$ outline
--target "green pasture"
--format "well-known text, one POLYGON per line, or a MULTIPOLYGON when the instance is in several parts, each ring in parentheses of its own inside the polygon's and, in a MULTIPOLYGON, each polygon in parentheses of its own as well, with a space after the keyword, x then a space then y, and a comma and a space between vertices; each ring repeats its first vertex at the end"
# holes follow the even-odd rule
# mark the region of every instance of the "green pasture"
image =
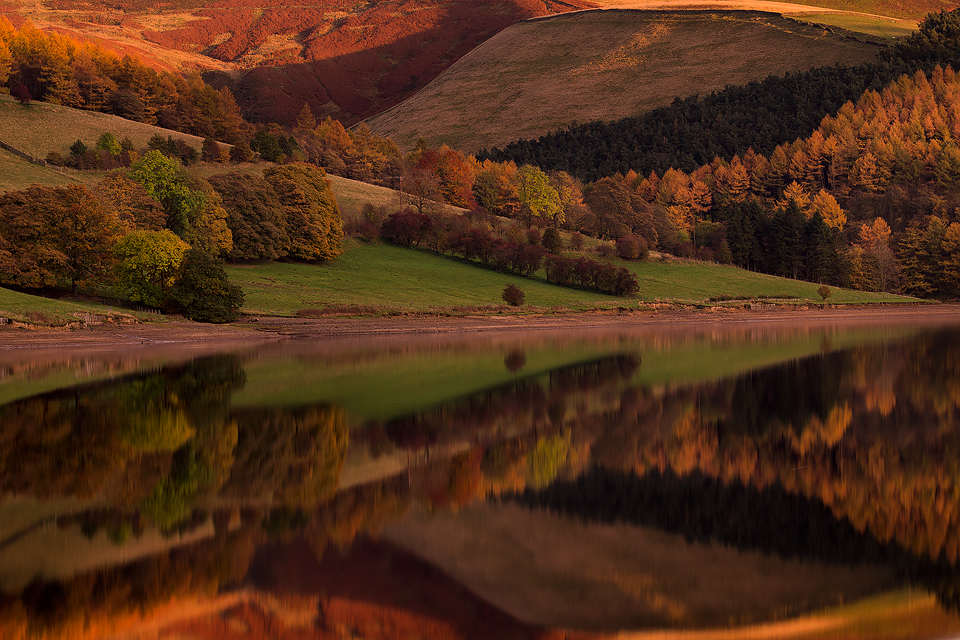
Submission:
MULTIPOLYGON (((777 302, 793 303, 820 303, 824 300, 817 292, 819 284, 761 274, 729 266, 695 261, 669 260, 655 260, 640 262, 619 262, 637 275, 640 285, 640 290, 637 297, 643 301, 673 301, 697 304, 710 302, 710 298, 722 296, 772 299, 777 302)), ((886 293, 875 293, 830 287, 831 294, 827 301, 832 304, 887 303, 918 301, 913 298, 886 293)))
POLYGON ((114 316, 121 315, 136 316, 141 315, 131 311, 94 303, 56 300, 12 291, 8 289, 0 288, 0 317, 10 321, 58 326, 66 325, 91 315, 102 316, 114 316))
POLYGON ((575 309, 607 305, 616 306, 619 301, 615 297, 555 286, 540 280, 502 274, 481 267, 421 251, 383 244, 368 245, 347 240, 346 251, 340 258, 325 264, 270 263, 258 265, 228 266, 227 272, 232 281, 241 286, 246 296, 244 313, 267 315, 295 315, 299 310, 358 305, 366 307, 365 314, 449 309, 456 307, 496 307, 504 304, 500 296, 507 284, 515 284, 525 291, 528 304, 538 307, 561 307, 575 309))
POLYGON ((822 25, 839 27, 851 31, 891 40, 908 36, 917 29, 919 23, 915 20, 890 18, 852 13, 811 13, 791 16, 803 21, 822 25))
MULTIPOLYGON (((385 244, 364 244, 347 240, 345 253, 337 260, 324 264, 273 263, 229 266, 227 271, 232 281, 240 285, 247 297, 242 311, 249 314, 291 316, 302 310, 355 307, 364 315, 387 314, 402 311, 433 311, 498 307, 502 305, 501 293, 508 284, 515 284, 525 291, 527 308, 577 310, 626 306, 637 306, 637 302, 678 302, 690 304, 713 304, 709 299, 720 296, 754 299, 761 298, 790 303, 821 303, 817 284, 764 275, 732 267, 691 261, 653 261, 630 263, 620 262, 636 274, 640 283, 640 292, 636 297, 620 298, 546 283, 542 270, 536 277, 526 278, 502 274, 476 265, 422 251, 385 244)), ((914 299, 896 295, 854 291, 832 287, 829 302, 837 304, 906 302, 914 299)), ((743 304, 738 300, 727 304, 743 304)))

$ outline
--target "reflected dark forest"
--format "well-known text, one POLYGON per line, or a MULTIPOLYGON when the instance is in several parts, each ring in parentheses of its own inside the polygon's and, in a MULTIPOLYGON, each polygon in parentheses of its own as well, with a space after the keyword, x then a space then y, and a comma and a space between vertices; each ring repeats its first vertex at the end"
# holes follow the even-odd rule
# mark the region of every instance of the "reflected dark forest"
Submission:
MULTIPOLYGON (((297 551, 327 565, 353 548, 366 549, 418 505, 455 511, 473 503, 519 504, 593 523, 625 522, 699 542, 828 565, 881 565, 892 570, 900 584, 927 589, 948 611, 960 610, 960 332, 943 330, 878 344, 831 350, 700 384, 637 384, 645 365, 642 349, 618 347, 603 355, 523 375, 527 357, 522 348, 509 349, 502 362, 514 379, 406 415, 368 420, 352 428, 347 410, 330 402, 278 407, 235 405, 232 398, 247 385, 247 355, 217 355, 46 393, 0 405, 0 571, 0 636, 108 637, 125 616, 145 614, 174 600, 255 588, 286 590, 266 559, 297 551), (54 544, 78 558, 74 566, 30 556, 54 544)), ((322 592, 364 599, 362 589, 326 582, 322 592)))

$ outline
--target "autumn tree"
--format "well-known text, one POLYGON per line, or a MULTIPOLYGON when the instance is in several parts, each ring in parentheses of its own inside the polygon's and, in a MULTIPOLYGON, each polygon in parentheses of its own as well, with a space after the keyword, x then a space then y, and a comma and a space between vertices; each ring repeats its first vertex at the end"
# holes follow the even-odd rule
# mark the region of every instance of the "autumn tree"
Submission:
POLYGON ((900 268, 890 244, 892 233, 888 224, 881 218, 877 218, 870 224, 864 224, 860 229, 858 242, 851 247, 851 278, 853 286, 858 289, 870 291, 890 291, 896 289, 900 268))
POLYGON ((475 203, 472 191, 474 180, 473 170, 462 153, 452 149, 445 144, 436 149, 427 149, 415 154, 411 160, 419 168, 427 171, 436 176, 437 189, 443 201, 454 206, 465 208, 471 208, 475 203))
POLYGON ((634 216, 631 193, 624 184, 612 178, 603 178, 593 185, 584 198, 585 203, 589 209, 591 217, 586 229, 595 234, 598 238, 609 239, 615 239, 628 234, 632 228, 634 216))
POLYGON ((528 228, 535 224, 542 226, 556 226, 555 219, 563 213, 560 198, 556 190, 550 184, 549 177, 539 168, 529 165, 524 165, 518 169, 515 177, 517 193, 520 206, 520 216, 528 228))
POLYGON ((124 231, 144 230, 157 231, 163 229, 166 223, 166 216, 163 206, 149 194, 143 186, 129 177, 123 170, 109 174, 93 188, 92 195, 108 210, 115 212, 124 231))
POLYGON ((209 182, 219 195, 228 214, 227 223, 232 234, 233 247, 226 257, 231 261, 248 261, 275 260, 285 255, 290 241, 287 234, 286 212, 271 184, 264 177, 240 172, 211 176, 209 182))
POLYGON ((517 165, 511 162, 503 163, 488 161, 481 162, 475 169, 475 176, 473 190, 474 195, 478 204, 493 213, 507 217, 516 217, 520 210, 520 202, 517 187, 516 174, 518 170, 517 165))
POLYGON ((166 156, 158 150, 152 150, 131 166, 129 176, 142 185, 149 195, 162 204, 166 213, 167 227, 188 243, 217 255, 229 252, 232 247, 232 236, 226 222, 227 214, 215 190, 205 181, 188 176, 179 162, 166 156))
POLYGON ((109 274, 110 250, 119 232, 119 224, 115 213, 107 210, 80 184, 67 187, 34 187, 0 197, 0 276, 5 284, 30 288, 65 286, 75 294, 78 286, 90 283, 109 274))
POLYGON ((169 230, 158 231, 135 231, 123 237, 116 243, 113 252, 117 260, 116 271, 118 292, 129 300, 156 308, 163 307, 169 293, 179 274, 180 267, 189 246, 169 230))
POLYGON ((266 169, 264 177, 274 189, 285 211, 289 243, 287 254, 294 258, 304 260, 331 260, 342 254, 343 227, 342 219, 328 181, 322 169, 302 163, 295 163, 266 169))
POLYGON ((119 236, 120 224, 115 212, 104 208, 82 185, 73 185, 59 190, 58 206, 48 211, 47 223, 55 240, 54 244, 62 256, 62 273, 68 282, 72 294, 76 296, 78 285, 88 285, 99 280, 109 277, 112 264, 112 248, 119 236))

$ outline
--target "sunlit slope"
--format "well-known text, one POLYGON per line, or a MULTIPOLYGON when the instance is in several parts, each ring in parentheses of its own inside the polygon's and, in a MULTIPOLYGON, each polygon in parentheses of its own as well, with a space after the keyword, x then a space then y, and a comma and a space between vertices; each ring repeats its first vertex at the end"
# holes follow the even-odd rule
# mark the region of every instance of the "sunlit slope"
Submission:
POLYGON ((706 93, 769 76, 837 63, 857 64, 873 58, 879 46, 835 34, 824 28, 767 13, 730 11, 616 11, 583 12, 513 25, 469 53, 411 99, 366 121, 374 132, 392 137, 402 148, 411 148, 420 135, 433 144, 443 142, 470 152, 524 138, 534 138, 574 122, 628 117, 670 103, 674 98, 706 93))
POLYGON ((597 6, 605 8, 655 9, 666 8, 677 8, 685 6, 772 11, 780 13, 800 13, 803 6, 813 6, 833 11, 855 13, 867 15, 920 19, 929 13, 944 10, 948 11, 957 7, 959 3, 941 0, 796 0, 795 2, 783 3, 764 0, 714 0, 710 2, 698 2, 694 0, 662 0, 658 1, 618 0, 593 0, 597 6))

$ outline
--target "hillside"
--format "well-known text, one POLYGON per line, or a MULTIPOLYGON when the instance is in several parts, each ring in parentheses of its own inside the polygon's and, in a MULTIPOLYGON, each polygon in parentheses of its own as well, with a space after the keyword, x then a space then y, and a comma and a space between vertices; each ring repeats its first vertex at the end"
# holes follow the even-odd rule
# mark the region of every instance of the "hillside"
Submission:
POLYGON ((144 148, 151 137, 158 134, 164 137, 171 136, 175 139, 181 139, 198 150, 202 147, 203 138, 98 112, 70 108, 36 101, 24 107, 8 96, 0 94, 0 140, 34 157, 44 158, 50 150, 66 155, 71 145, 79 139, 89 146, 93 146, 102 133, 110 132, 119 140, 129 138, 136 148, 144 148))
POLYGON ((761 12, 695 11, 604 11, 583 12, 518 24, 502 32, 468 54, 410 100, 366 121, 373 132, 390 137, 403 148, 409 148, 421 134, 431 143, 444 143, 471 152, 523 138, 534 138, 577 121, 624 118, 670 103, 675 97, 706 93, 766 77, 835 63, 856 64, 872 59, 878 46, 835 34, 826 29, 761 12))
POLYGON ((26 17, 42 28, 50 28, 97 41, 124 53, 133 52, 163 68, 184 68, 230 72, 215 76, 217 84, 230 84, 246 114, 253 119, 291 124, 306 100, 317 115, 330 114, 348 122, 376 112, 419 89, 451 63, 500 30, 525 18, 592 6, 580 0, 508 0, 494 4, 467 0, 402 0, 357 4, 341 0, 315 5, 280 0, 258 8, 234 0, 158 2, 138 0, 112 0, 103 7, 84 0, 54 0, 44 4, 17 0, 0 5, 0 12, 19 20, 26 17))
MULTIPOLYGON (((42 28, 55 30, 144 58, 159 69, 210 71, 209 80, 233 88, 246 114, 254 119, 291 124, 305 101, 318 116, 331 114, 349 123, 370 116, 415 93, 462 56, 503 29, 526 19, 599 6, 637 8, 638 4, 627 0, 505 0, 496 4, 466 0, 391 0, 370 4, 331 0, 320 5, 278 0, 259 7, 228 0, 205 2, 194 0, 112 0, 99 6, 85 0, 13 0, 0 4, 0 13, 17 23, 27 18, 42 28)), ((851 0, 819 0, 790 5, 756 0, 701 2, 690 0, 670 0, 642 4, 643 8, 740 8, 792 13, 812 13, 802 5, 816 6, 817 19, 856 30, 876 32, 876 15, 918 20, 929 12, 957 6, 942 0, 872 0, 868 3, 851 0), (821 14, 838 9, 858 13, 834 20, 821 14)), ((902 33, 904 23, 892 23, 891 30, 880 28, 881 36, 902 33)))

